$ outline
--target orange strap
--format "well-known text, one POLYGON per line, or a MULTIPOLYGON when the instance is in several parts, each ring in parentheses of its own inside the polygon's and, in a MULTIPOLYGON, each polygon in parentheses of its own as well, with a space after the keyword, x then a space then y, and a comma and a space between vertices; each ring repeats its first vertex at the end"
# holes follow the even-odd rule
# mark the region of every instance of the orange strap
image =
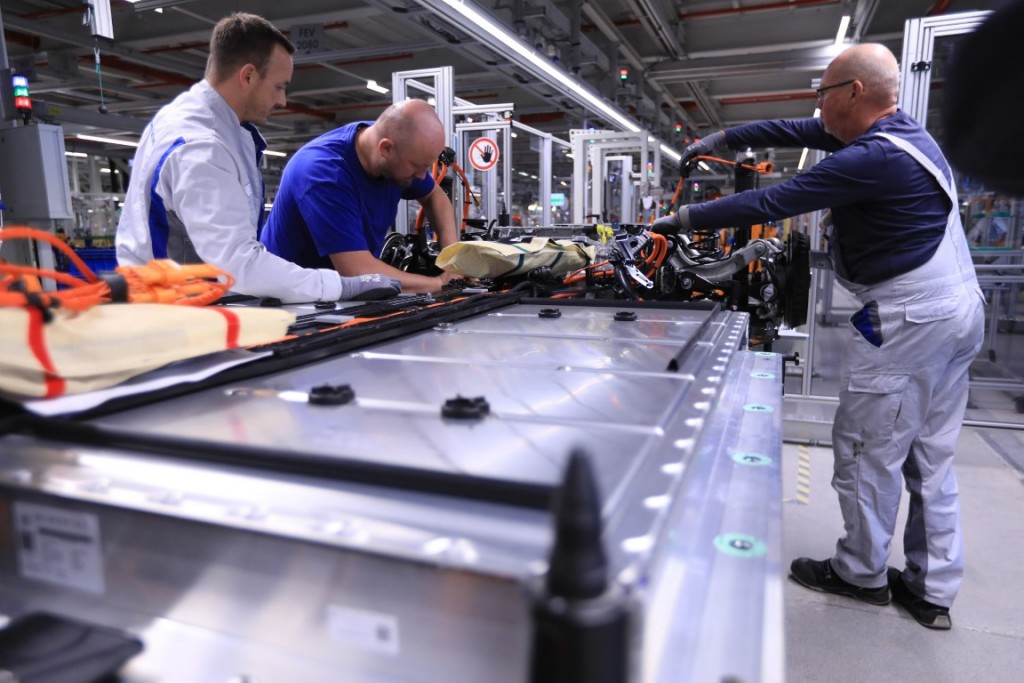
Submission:
POLYGON ((43 314, 38 308, 30 307, 28 311, 29 319, 28 330, 28 345, 41 367, 45 377, 45 398, 50 398, 64 394, 66 384, 64 379, 60 377, 47 349, 45 341, 45 324, 43 314))

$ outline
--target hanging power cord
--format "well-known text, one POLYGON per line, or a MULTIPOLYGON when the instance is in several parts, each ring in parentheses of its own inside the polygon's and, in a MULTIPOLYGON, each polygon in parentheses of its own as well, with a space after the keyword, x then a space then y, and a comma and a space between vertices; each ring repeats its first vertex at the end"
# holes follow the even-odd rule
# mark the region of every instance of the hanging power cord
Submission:
MULTIPOLYGON (((449 168, 453 169, 457 175, 464 189, 462 219, 459 233, 466 232, 467 220, 471 201, 479 210, 480 206, 480 200, 473 194, 470 183, 462 168, 455 161, 455 152, 452 148, 446 147, 434 163, 432 169, 432 176, 436 184, 440 184, 446 176, 449 168)), ((422 231, 426 217, 424 208, 421 206, 417 215, 414 228, 415 233, 418 234, 422 231)))
MULTIPOLYGON (((772 173, 774 168, 772 162, 762 162, 755 165, 750 165, 735 161, 731 161, 717 157, 705 155, 701 155, 693 158, 691 161, 710 161, 735 166, 756 172, 765 175, 772 173)), ((688 178, 685 174, 681 173, 672 197, 670 204, 671 207, 677 207, 680 196, 688 178)))
POLYGON ((94 45, 95 72, 96 72, 98 79, 100 102, 98 110, 102 115, 108 113, 108 109, 105 104, 103 82, 102 75, 100 51, 98 39, 96 39, 94 45))

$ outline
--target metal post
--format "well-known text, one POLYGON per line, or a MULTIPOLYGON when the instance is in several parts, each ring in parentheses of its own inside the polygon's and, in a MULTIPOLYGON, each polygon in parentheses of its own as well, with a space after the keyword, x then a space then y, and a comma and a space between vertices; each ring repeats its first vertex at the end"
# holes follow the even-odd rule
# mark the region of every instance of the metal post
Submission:
POLYGON ((570 139, 572 147, 573 163, 572 212, 572 222, 578 225, 585 223, 586 205, 586 192, 588 177, 586 152, 587 140, 585 136, 586 130, 570 130, 570 139))
POLYGON ((501 125, 498 130, 501 134, 502 141, 501 146, 502 159, 499 165, 501 171, 502 185, 503 207, 499 214, 499 225, 511 225, 510 215, 512 208, 512 187, 511 164, 512 160, 511 147, 511 127, 508 121, 501 121, 501 125))
MULTIPOLYGON (((10 66, 6 46, 2 8, 0 8, 0 88, 4 88, 10 93, 12 85, 8 80, 7 82, 10 66)), ((0 129, 9 128, 13 127, 17 125, 17 121, 6 121, 0 115, 0 129)), ((3 188, 0 188, 1 193, 3 188)))
POLYGON ((591 188, 589 210, 585 212, 588 216, 596 214, 598 223, 606 220, 606 213, 603 201, 603 187, 606 176, 604 172, 604 149, 597 145, 589 145, 588 150, 588 160, 591 170, 591 188))
POLYGON ((2 8, 0 8, 0 69, 5 69, 9 67, 9 63, 4 32, 3 15, 2 8))
MULTIPOLYGON (((393 104, 407 100, 411 90, 434 95, 434 108, 443 126, 447 143, 458 151, 455 138, 453 117, 454 99, 453 71, 451 66, 437 68, 396 72, 392 73, 392 94, 393 104), (422 83, 420 79, 433 79, 433 87, 422 83)), ((395 219, 395 231, 402 234, 409 234, 408 207, 401 203, 395 219)), ((461 196, 456 182, 453 186, 452 202, 456 211, 456 225, 461 224, 461 196)))

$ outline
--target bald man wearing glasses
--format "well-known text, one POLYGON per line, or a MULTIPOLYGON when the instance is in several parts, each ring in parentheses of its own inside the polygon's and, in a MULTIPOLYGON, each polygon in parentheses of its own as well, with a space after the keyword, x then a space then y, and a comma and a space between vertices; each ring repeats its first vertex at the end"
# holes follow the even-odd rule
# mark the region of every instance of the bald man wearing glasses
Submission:
POLYGON ((953 469, 955 448, 968 397, 968 368, 983 344, 983 302, 961 223, 953 173, 935 141, 915 120, 897 108, 899 68, 894 55, 881 44, 861 44, 842 52, 826 68, 816 95, 821 118, 751 123, 707 136, 684 151, 683 164, 723 143, 731 147, 807 147, 832 153, 812 168, 777 186, 744 192, 709 203, 687 206, 655 223, 655 231, 672 232, 756 224, 830 208, 829 252, 838 281, 858 298, 862 308, 851 317, 841 367, 839 403, 833 427, 834 485, 846 527, 832 557, 824 560, 798 558, 791 564, 791 578, 805 587, 881 606, 894 600, 923 626, 940 630, 952 627, 949 612, 962 580, 963 560, 957 484, 953 469), (909 514, 903 537, 906 566, 902 570, 886 566, 904 482, 909 493, 909 514))

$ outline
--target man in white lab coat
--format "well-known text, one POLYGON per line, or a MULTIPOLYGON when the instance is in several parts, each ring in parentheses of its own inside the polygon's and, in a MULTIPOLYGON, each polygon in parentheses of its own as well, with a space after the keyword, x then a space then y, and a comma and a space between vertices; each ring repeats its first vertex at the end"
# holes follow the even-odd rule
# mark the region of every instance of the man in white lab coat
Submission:
POLYGON ((273 110, 286 106, 285 92, 292 76, 294 47, 280 31, 260 16, 237 12, 221 20, 214 28, 205 78, 160 110, 144 132, 133 163, 133 171, 116 237, 117 257, 120 265, 139 265, 155 258, 169 258, 181 263, 210 263, 234 276, 236 293, 281 299, 282 303, 382 298, 399 293, 399 282, 378 274, 342 277, 333 269, 302 268, 268 252, 257 239, 264 216, 264 182, 258 165, 267 144, 255 125, 264 125, 273 110))

